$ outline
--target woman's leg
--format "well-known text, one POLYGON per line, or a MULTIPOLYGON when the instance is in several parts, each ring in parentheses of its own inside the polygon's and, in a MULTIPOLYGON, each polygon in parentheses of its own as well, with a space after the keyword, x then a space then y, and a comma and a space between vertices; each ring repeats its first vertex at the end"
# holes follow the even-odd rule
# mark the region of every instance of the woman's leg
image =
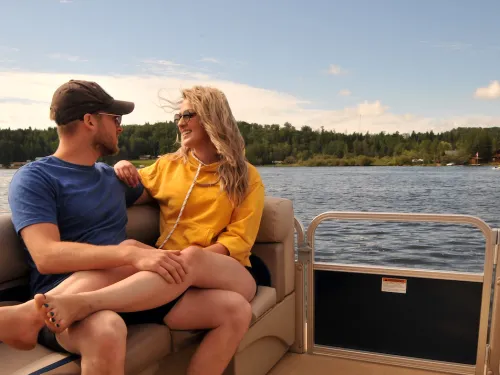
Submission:
POLYGON ((151 272, 139 272, 127 278, 107 287, 92 292, 69 295, 46 296, 39 294, 34 297, 40 309, 46 313, 52 324, 48 326, 55 332, 62 331, 74 322, 82 319, 94 312, 102 310, 109 310, 117 312, 130 312, 148 310, 165 304, 176 298, 190 286, 211 289, 221 289, 235 292, 241 294, 248 302, 254 297, 256 290, 256 285, 252 276, 241 264, 231 257, 206 251, 195 247, 191 247, 182 251, 180 256, 184 257, 190 271, 183 282, 178 284, 169 284, 158 274, 151 272))
POLYGON ((228 365, 243 337, 248 330, 252 316, 251 307, 248 301, 238 293, 217 289, 201 289, 193 288, 188 290, 182 298, 166 316, 165 323, 172 329, 182 330, 205 329, 211 329, 204 337, 192 358, 187 371, 187 375, 220 375, 228 365))

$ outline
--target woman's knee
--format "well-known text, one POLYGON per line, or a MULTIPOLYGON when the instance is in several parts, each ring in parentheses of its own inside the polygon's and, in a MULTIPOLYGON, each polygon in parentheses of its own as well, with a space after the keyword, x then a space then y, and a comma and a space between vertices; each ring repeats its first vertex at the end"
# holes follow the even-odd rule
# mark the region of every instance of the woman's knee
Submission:
POLYGON ((191 262, 195 262, 200 261, 202 256, 204 255, 204 251, 202 248, 195 246, 190 246, 182 250, 180 254, 187 260, 191 262))
POLYGON ((231 292, 225 300, 221 310, 222 319, 225 324, 230 324, 235 331, 247 332, 252 318, 252 311, 251 304, 240 294, 235 292, 231 292))

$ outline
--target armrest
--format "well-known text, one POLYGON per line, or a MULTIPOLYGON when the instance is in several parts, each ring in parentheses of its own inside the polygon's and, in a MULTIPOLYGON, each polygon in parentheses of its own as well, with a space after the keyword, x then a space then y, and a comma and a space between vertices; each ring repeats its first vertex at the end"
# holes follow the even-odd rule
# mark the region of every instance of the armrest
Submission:
POLYGON ((287 199, 272 197, 266 197, 263 215, 258 235, 255 243, 252 249, 253 253, 262 259, 270 271, 272 287, 276 289, 276 295, 277 303, 281 301, 295 289, 295 274, 294 223, 294 215, 292 202, 287 199))

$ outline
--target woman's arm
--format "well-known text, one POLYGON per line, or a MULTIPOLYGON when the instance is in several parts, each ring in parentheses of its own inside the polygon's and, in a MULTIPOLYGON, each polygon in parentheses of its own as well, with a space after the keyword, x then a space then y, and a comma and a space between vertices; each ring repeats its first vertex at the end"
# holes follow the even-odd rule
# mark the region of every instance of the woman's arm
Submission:
POLYGON ((227 250, 227 254, 243 263, 248 257, 256 239, 259 229, 264 207, 264 203, 265 193, 263 184, 260 179, 249 187, 249 191, 245 199, 239 206, 234 209, 230 223, 226 228, 226 230, 219 235, 217 242, 214 246, 212 251, 223 253, 222 246, 227 250))
POLYGON ((214 244, 209 246, 204 249, 206 250, 224 255, 230 255, 229 251, 228 250, 225 246, 220 243, 216 243, 214 244))

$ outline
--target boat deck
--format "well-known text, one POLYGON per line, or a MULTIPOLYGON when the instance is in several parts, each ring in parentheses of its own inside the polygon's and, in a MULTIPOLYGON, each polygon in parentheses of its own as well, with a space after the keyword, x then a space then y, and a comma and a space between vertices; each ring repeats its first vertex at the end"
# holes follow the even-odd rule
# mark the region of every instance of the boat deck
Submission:
POLYGON ((287 353, 269 373, 269 375, 303 375, 307 374, 324 375, 446 375, 442 372, 437 372, 418 369, 411 369, 386 365, 332 357, 328 356, 303 354, 287 353))

